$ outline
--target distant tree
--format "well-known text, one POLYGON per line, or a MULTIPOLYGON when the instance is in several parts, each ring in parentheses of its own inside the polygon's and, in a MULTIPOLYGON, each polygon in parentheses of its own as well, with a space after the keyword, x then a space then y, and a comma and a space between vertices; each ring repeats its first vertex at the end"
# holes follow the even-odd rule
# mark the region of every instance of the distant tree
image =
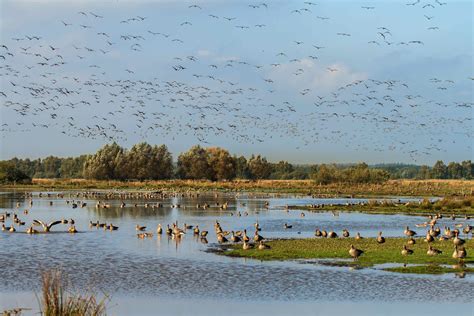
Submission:
POLYGON ((240 179, 249 179, 251 175, 250 172, 248 165, 247 159, 243 156, 238 157, 234 156, 234 160, 236 164, 236 177, 240 179))
POLYGON ((431 172, 430 168, 426 165, 422 165, 419 170, 416 177, 418 179, 430 179, 431 177, 431 172))
POLYGON ((316 169, 311 176, 312 179, 317 183, 323 185, 331 183, 336 181, 337 173, 335 166, 331 166, 324 164, 322 164, 318 166, 313 169, 316 169))
POLYGON ((14 162, 8 161, 0 161, 0 183, 29 183, 31 182, 31 178, 24 172, 16 166, 14 162))
POLYGON ((270 163, 268 162, 267 162, 266 158, 259 155, 256 156, 252 155, 248 162, 249 172, 250 170, 250 175, 252 179, 268 179, 272 171, 272 167, 270 163))
POLYGON ((227 150, 217 147, 206 148, 208 155, 208 163, 213 171, 212 180, 230 180, 235 178, 236 174, 236 162, 227 150))
POLYGON ((447 177, 451 179, 462 179, 463 177, 463 168, 460 163, 454 162, 450 162, 447 167, 447 177))
POLYGON ((57 157, 51 156, 49 156, 42 160, 42 168, 43 173, 42 177, 47 178, 60 178, 61 176, 60 172, 61 164, 61 159, 57 157))
POLYGON ((294 170, 294 166, 286 161, 279 161, 278 163, 274 164, 272 164, 272 173, 270 177, 270 178, 275 179, 291 179, 292 177, 292 173, 294 170))
POLYGON ((88 156, 85 161, 83 174, 85 178, 90 179, 106 180, 113 179, 124 179, 124 174, 120 172, 126 158, 124 149, 114 142, 113 144, 108 144, 98 150, 96 154, 88 156))
POLYGON ((171 155, 165 145, 157 146, 152 146, 145 142, 134 145, 125 155, 124 162, 119 165, 120 172, 124 178, 141 180, 162 179, 168 179, 172 176, 173 168, 171 155))
POLYGON ((435 163, 435 164, 432 169, 432 173, 431 174, 433 178, 438 179, 446 179, 447 177, 447 168, 443 161, 439 160, 435 163))
POLYGON ((209 154, 205 149, 198 145, 196 145, 187 151, 179 155, 177 164, 178 166, 178 177, 185 179, 214 179, 214 171, 209 164, 209 154))
POLYGON ((474 175, 474 164, 470 161, 472 160, 468 160, 466 161, 462 161, 461 165, 463 170, 463 178, 468 179, 472 179, 474 175))

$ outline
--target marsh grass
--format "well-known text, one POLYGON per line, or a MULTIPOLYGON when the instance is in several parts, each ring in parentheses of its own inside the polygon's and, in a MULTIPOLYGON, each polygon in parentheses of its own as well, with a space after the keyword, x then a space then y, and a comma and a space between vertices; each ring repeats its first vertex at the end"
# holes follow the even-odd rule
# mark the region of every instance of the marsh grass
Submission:
POLYGON ((97 299, 96 294, 91 292, 87 293, 74 293, 69 290, 68 282, 62 272, 58 270, 44 271, 41 278, 42 284, 42 289, 41 296, 38 298, 40 305, 41 314, 45 316, 101 316, 106 315, 106 303, 108 299, 107 296, 99 300, 97 299))
POLYGON ((321 185, 311 180, 263 180, 255 181, 247 180, 219 181, 215 182, 203 180, 174 180, 152 181, 106 181, 75 179, 33 179, 32 185, 3 185, 1 188, 26 189, 141 189, 179 191, 207 191, 240 192, 285 193, 312 195, 316 197, 369 196, 472 196, 474 192, 474 180, 390 180, 377 184, 360 184, 338 183, 321 185))
MULTIPOLYGON (((436 241, 430 244, 435 248, 440 249, 443 253, 435 257, 431 257, 427 255, 428 244, 421 238, 416 238, 416 244, 407 247, 413 250, 414 254, 406 257, 401 255, 401 250, 406 243, 407 239, 403 238, 386 238, 385 244, 378 244, 375 238, 366 238, 359 240, 352 238, 338 238, 334 239, 318 238, 311 238, 309 239, 288 239, 272 240, 267 242, 271 249, 262 251, 257 249, 243 250, 241 245, 235 245, 225 246, 231 248, 221 253, 227 256, 249 258, 265 261, 270 260, 320 259, 351 259, 348 251, 351 244, 365 252, 356 260, 351 260, 346 264, 364 267, 372 267, 376 265, 389 263, 410 264, 437 265, 454 265, 459 263, 459 261, 451 257, 454 250, 454 246, 452 241, 436 241)), ((465 247, 468 253, 468 257, 464 261, 465 264, 474 263, 474 241, 471 239, 466 241, 465 247)))

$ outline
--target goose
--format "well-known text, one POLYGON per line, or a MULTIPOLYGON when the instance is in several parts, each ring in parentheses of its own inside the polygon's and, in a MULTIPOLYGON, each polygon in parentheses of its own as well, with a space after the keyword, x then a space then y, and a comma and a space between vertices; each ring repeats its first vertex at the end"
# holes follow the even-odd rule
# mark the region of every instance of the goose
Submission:
POLYGON ((16 230, 14 226, 12 225, 9 229, 8 231, 11 232, 16 232, 16 230))
POLYGON ((137 223, 136 227, 136 231, 145 231, 146 230, 146 226, 139 226, 137 223))
POLYGON ((458 237, 458 233, 455 233, 455 236, 453 240, 454 245, 459 246, 464 244, 465 242, 466 241, 458 237))
POLYGON ((232 235, 231 238, 232 242, 236 243, 241 241, 241 238, 235 235, 234 231, 232 231, 232 235))
POLYGON ((249 243, 244 241, 243 246, 242 244, 242 249, 244 250, 248 250, 253 248, 253 245, 249 243))
POLYGON ((300 216, 303 218, 304 216, 305 218, 305 213, 303 211, 300 216))
POLYGON ((200 234, 201 238, 204 238, 208 235, 208 231, 201 231, 200 234))
POLYGON ((465 234, 467 234, 472 230, 472 226, 468 225, 465 225, 467 226, 463 229, 463 233, 465 234))
POLYGON ((249 242, 250 240, 250 239, 247 234, 247 233, 245 228, 242 236, 243 241, 245 242, 249 242))
POLYGON ((321 236, 325 238, 329 237, 328 236, 328 234, 326 230, 322 230, 324 231, 321 231, 321 236))
POLYGON ((200 231, 198 226, 197 224, 193 231, 194 235, 199 235, 200 231))
POLYGON ((271 248, 270 246, 266 244, 261 240, 259 243, 258 248, 260 250, 270 249, 271 248))
POLYGON ((464 247, 458 249, 458 247, 456 244, 455 249, 452 255, 452 257, 455 259, 463 259, 467 256, 467 252, 464 247))
POLYGON ((258 242, 263 240, 264 238, 260 235, 259 235, 257 230, 256 229, 254 236, 254 238, 253 238, 255 242, 258 242))
POLYGON ((167 235, 171 235, 172 234, 172 230, 169 226, 169 223, 167 226, 166 233, 167 235))
POLYGON ((407 242, 408 245, 412 245, 416 244, 416 242, 414 238, 410 238, 407 242))
POLYGON ((316 237, 321 237, 322 236, 322 232, 318 229, 316 229, 315 234, 316 237))
POLYGON ((412 229, 411 231, 407 225, 404 231, 404 234, 408 237, 412 237, 416 235, 417 233, 414 231, 412 229))
POLYGON ((217 239, 219 243, 224 243, 228 242, 228 240, 223 234, 219 233, 217 236, 217 239))
POLYGON ((261 231, 261 228, 257 220, 255 224, 254 224, 256 231, 261 231))
POLYGON ((381 244, 385 243, 385 239, 382 235, 382 232, 379 232, 376 240, 377 240, 378 243, 381 244))
POLYGON ((336 238, 338 237, 337 233, 336 233, 332 231, 330 231, 327 236, 329 238, 336 238))
POLYGON ((33 219, 33 224, 35 225, 39 225, 43 227, 44 231, 45 232, 49 232, 51 228, 55 225, 60 224, 63 222, 59 220, 57 221, 52 222, 48 224, 47 224, 44 222, 35 219, 34 221, 33 219))
POLYGON ((364 251, 356 248, 351 244, 350 246, 349 253, 352 258, 357 259, 358 257, 364 253, 364 251))
POLYGON ((2 224, 2 231, 6 231, 10 230, 10 227, 6 227, 5 224, 2 224))
POLYGON ((291 225, 288 225, 286 222, 284 225, 285 230, 286 229, 290 229, 294 226, 291 225))
POLYGON ((428 232, 427 232, 425 240, 426 242, 430 243, 434 241, 434 237, 428 232))
POLYGON ((429 246, 427 253, 427 255, 431 256, 435 256, 439 254, 442 254, 442 251, 438 249, 434 248, 431 246, 429 246))
POLYGON ((75 226, 73 225, 69 227, 68 232, 71 233, 76 233, 78 232, 75 226))
POLYGON ((441 232, 439 228, 439 227, 434 228, 436 229, 431 228, 429 231, 429 234, 434 237, 437 237, 441 232))
POLYGON ((108 228, 111 232, 112 231, 118 230, 118 226, 114 226, 113 224, 110 224, 108 228))
POLYGON ((156 232, 158 233, 156 234, 162 234, 163 230, 161 224, 158 224, 156 232))
POLYGON ((90 228, 95 227, 97 227, 98 223, 99 222, 94 223, 91 221, 90 220, 89 226, 90 228))
POLYGON ((35 234, 39 232, 32 227, 34 226, 30 226, 26 231, 27 234, 35 234))
POLYGON ((357 240, 363 239, 363 238, 360 234, 358 231, 355 237, 356 241, 357 240))
POLYGON ((406 245, 404 245, 402 250, 401 253, 404 256, 412 255, 414 252, 413 250, 409 249, 408 249, 406 245))
POLYGON ((61 224, 68 224, 68 220, 63 218, 61 221, 61 224))
POLYGON ((342 235, 343 237, 348 238, 350 235, 349 231, 346 229, 344 229, 342 235))

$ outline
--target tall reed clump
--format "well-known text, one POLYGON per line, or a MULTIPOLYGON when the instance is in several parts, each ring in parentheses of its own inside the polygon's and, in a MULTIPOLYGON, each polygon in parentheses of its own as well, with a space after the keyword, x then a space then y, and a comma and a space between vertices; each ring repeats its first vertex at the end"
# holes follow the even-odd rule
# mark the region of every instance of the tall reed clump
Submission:
POLYGON ((95 293, 74 293, 68 289, 68 284, 64 276, 60 270, 50 270, 42 273, 41 282, 42 280, 42 292, 40 297, 38 298, 40 305, 41 314, 45 316, 99 316, 106 315, 106 306, 107 296, 99 300, 96 297, 95 293))

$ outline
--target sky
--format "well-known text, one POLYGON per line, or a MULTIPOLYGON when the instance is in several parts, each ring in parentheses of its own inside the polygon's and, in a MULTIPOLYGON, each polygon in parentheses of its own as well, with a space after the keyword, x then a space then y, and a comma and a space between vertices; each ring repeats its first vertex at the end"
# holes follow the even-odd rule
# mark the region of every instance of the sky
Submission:
POLYGON ((113 1, 5 0, 0 2, 0 102, 0 159, 19 157, 72 156, 94 152, 103 145, 115 141, 126 148, 143 141, 153 144, 166 144, 175 156, 193 145, 220 146, 240 155, 262 154, 272 161, 286 160, 297 163, 348 162, 433 164, 436 160, 459 161, 473 158, 473 1, 428 0, 386 1, 188 1, 117 0, 113 1))

